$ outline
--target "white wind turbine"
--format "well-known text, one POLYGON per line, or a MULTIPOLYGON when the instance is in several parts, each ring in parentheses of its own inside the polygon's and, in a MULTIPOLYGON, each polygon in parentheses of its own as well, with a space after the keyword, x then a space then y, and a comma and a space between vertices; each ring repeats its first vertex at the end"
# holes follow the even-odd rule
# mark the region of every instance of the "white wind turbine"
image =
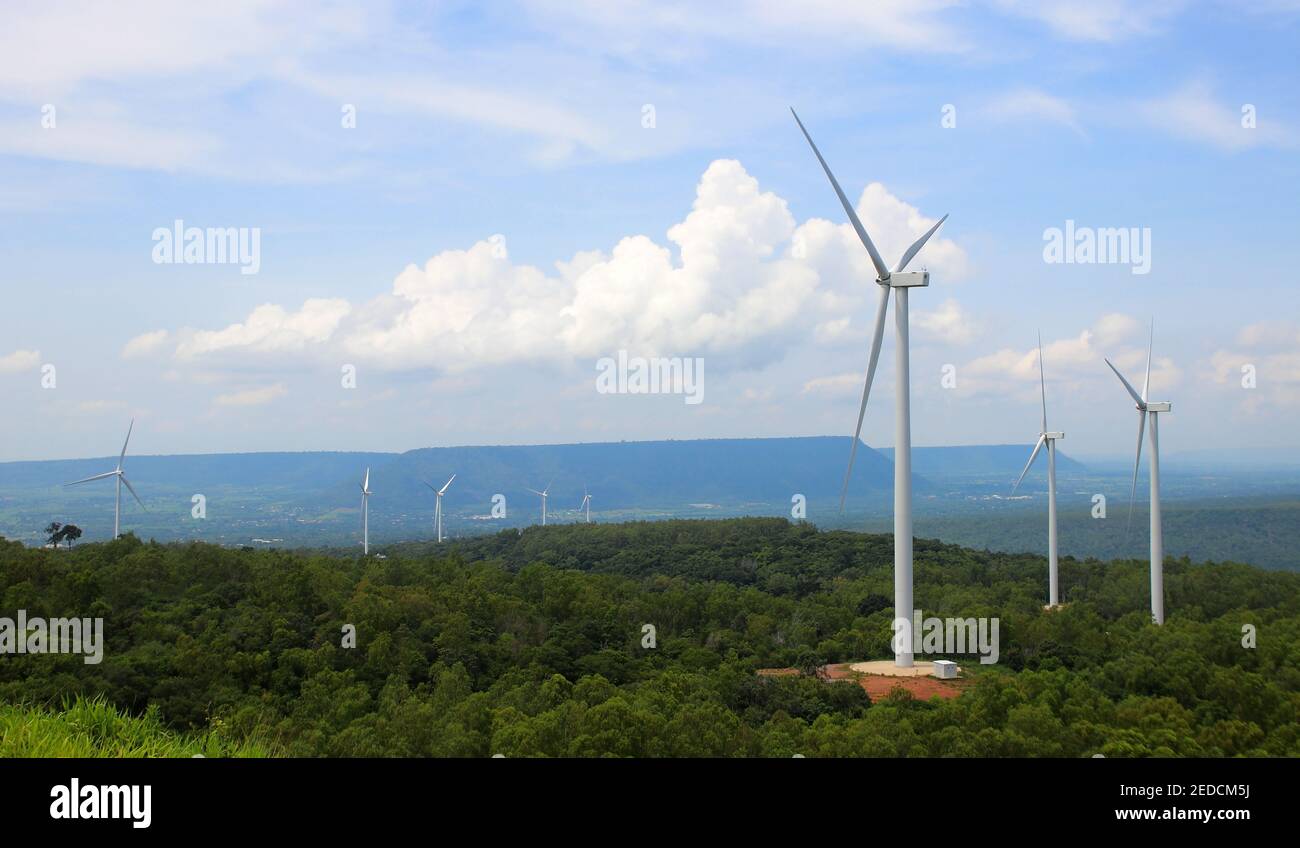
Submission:
POLYGON ((436 496, 435 519, 437 540, 440 544, 443 540, 443 517, 442 498, 454 480, 456 475, 454 473, 444 485, 441 489, 436 489, 426 481, 425 485, 435 492, 436 496))
POLYGON ((133 418, 129 426, 127 435, 115 470, 103 473, 65 484, 67 486, 71 486, 111 477, 116 477, 116 489, 113 539, 119 538, 120 533, 121 490, 123 483, 143 509, 147 509, 138 495, 125 476, 122 466, 133 427, 133 418))
POLYGON ((910 288, 929 286, 929 271, 904 272, 905 268, 946 219, 947 214, 908 248, 892 270, 886 266, 846 196, 798 116, 792 108, 795 119, 830 181, 853 227, 868 253, 876 271, 880 294, 869 362, 859 414, 841 494, 840 507, 843 508, 870 391, 882 343, 890 291, 894 291, 896 304, 895 324, 897 340, 896 371, 894 518, 895 550, 895 626, 906 623, 904 643, 906 650, 895 650, 896 667, 913 667, 912 625, 913 551, 911 505, 911 462, 908 292, 910 288))
POLYGON ((1042 404, 1042 414, 1040 434, 1037 442, 1025 467, 1013 487, 1014 493, 1033 464, 1041 449, 1047 446, 1048 478, 1048 515, 1049 573, 1049 607, 1056 607, 1059 603, 1057 512, 1055 461, 1055 442, 1065 436, 1063 432, 1047 430, 1047 419, 1045 393, 1045 382, 1041 340, 1040 333, 1038 343, 1040 374, 1040 389, 1042 404))
POLYGON ((585 484, 584 485, 584 496, 579 508, 580 512, 585 510, 585 522, 590 524, 590 510, 591 496, 587 491, 585 484))
POLYGON ((363 555, 368 555, 368 499, 372 492, 369 488, 370 469, 367 467, 363 481, 361 485, 363 522, 363 555))
POLYGON ((1147 418, 1150 418, 1150 553, 1151 610, 1153 622, 1161 626, 1164 622, 1163 572, 1163 550, 1162 527, 1159 492, 1158 414, 1171 412, 1171 402, 1153 402, 1146 400, 1149 389, 1154 327, 1152 322, 1144 384, 1140 395, 1111 362, 1106 358, 1107 364, 1120 380, 1135 402, 1139 417, 1139 427, 1130 502, 1129 519, 1130 527, 1135 498, 1143 435, 1147 418))
POLYGON ((547 499, 551 483, 549 481, 545 490, 539 491, 530 489, 528 490, 538 495, 541 497, 541 502, 542 526, 546 526, 547 520, 547 499))

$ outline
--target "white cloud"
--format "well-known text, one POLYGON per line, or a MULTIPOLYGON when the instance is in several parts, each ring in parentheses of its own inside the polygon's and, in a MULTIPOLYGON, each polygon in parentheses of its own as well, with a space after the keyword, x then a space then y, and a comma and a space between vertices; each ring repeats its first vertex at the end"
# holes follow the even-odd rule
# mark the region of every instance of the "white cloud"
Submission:
POLYGON ((819 394, 833 396, 846 396, 860 392, 865 376, 865 372, 861 373, 852 372, 815 378, 806 382, 801 390, 803 394, 819 394))
POLYGON ((1300 324, 1283 320, 1271 320, 1252 324, 1242 328, 1237 337, 1238 344, 1243 346, 1267 349, 1278 348, 1300 349, 1300 324))
POLYGON ((958 5, 954 0, 876 0, 870 3, 846 3, 841 0, 808 0, 795 4, 769 0, 749 0, 720 4, 687 3, 682 0, 632 0, 615 4, 593 0, 528 0, 527 5, 541 25, 585 41, 599 39, 609 50, 624 54, 651 54, 663 60, 695 55, 683 42, 698 39, 754 43, 784 48, 798 47, 806 37, 856 45, 867 44, 894 49, 904 48, 929 52, 952 52, 966 49, 970 44, 958 29, 941 19, 941 13, 958 5))
MULTIPOLYGON (((384 369, 432 368, 449 374, 508 364, 571 363, 628 350, 637 355, 688 356, 721 353, 721 368, 745 367, 781 357, 790 344, 852 337, 851 328, 865 329, 874 316, 875 275, 852 227, 815 219, 798 226, 784 199, 766 190, 735 160, 716 160, 702 174, 690 213, 667 231, 668 246, 642 234, 621 238, 610 252, 582 251, 555 265, 555 274, 511 261, 503 238, 486 239, 465 250, 447 250, 397 275, 391 291, 354 309, 342 300, 308 301, 297 314, 271 303, 258 307, 246 321, 215 331, 190 331, 177 350, 182 360, 223 352, 284 354, 327 348, 384 369), (872 312, 864 321, 851 320, 861 306, 872 312)), ((863 193, 857 208, 883 250, 900 253, 935 221, 873 182, 863 193)), ((957 278, 965 268, 965 253, 951 240, 935 236, 915 261, 957 278)), ((948 303, 921 324, 968 339, 970 324, 955 303, 948 303)))
POLYGON ((1025 88, 1005 93, 995 98, 986 105, 984 110, 990 117, 1000 120, 1025 120, 1052 123, 1065 126, 1082 135, 1083 131, 1074 106, 1064 99, 1036 89, 1025 88))
POLYGON ((36 368, 40 363, 40 352, 35 350, 25 350, 21 349, 0 357, 0 373, 16 373, 36 368))
POLYGON ((245 390, 217 396, 213 402, 216 407, 242 407, 264 405, 287 393, 284 384, 275 384, 270 386, 245 390))
POLYGON ((1278 320, 1255 323, 1245 327, 1237 334, 1237 348, 1217 350, 1209 356, 1205 376, 1214 383, 1228 388, 1232 399, 1236 400, 1247 413, 1256 414, 1262 411, 1300 407, 1300 323, 1278 320), (1248 374, 1253 378, 1254 388, 1245 388, 1248 374))
POLYGON ((226 351, 250 351, 260 353, 282 353, 302 351, 307 347, 328 341, 351 308, 344 299, 307 299, 296 313, 274 304, 264 304, 254 309, 245 322, 233 324, 221 330, 192 332, 178 345, 177 356, 184 359, 226 351))
POLYGON ((1142 328, 1141 323, 1131 316, 1120 313, 1111 313, 1101 317, 1092 328, 1097 344, 1103 348, 1108 348, 1125 342, 1137 334, 1142 328))
POLYGON ((914 324, 920 330, 922 335, 953 344, 962 345, 970 343, 976 337, 977 329, 973 321, 958 302, 951 297, 941 302, 936 310, 928 311, 920 310, 911 316, 914 324))
MULTIPOLYGON (((1145 369, 1146 337, 1134 338, 1142 326, 1134 317, 1113 313, 1101 316, 1093 325, 1074 336, 1044 340, 1042 356, 1048 382, 1076 385, 1082 383, 1097 384, 1108 379, 1118 384, 1103 361, 1108 356, 1132 382, 1133 374, 1145 369)), ((962 394, 1025 395, 1038 392, 1039 371, 1037 346, 1024 349, 1004 348, 971 360, 959 369, 958 393, 962 394)), ((1182 377, 1170 358, 1158 358, 1152 365, 1152 384, 1164 391, 1176 385, 1182 377)))
POLYGON ((120 353, 123 358, 132 358, 143 357, 155 352, 167 342, 170 336, 169 332, 164 329, 143 333, 129 340, 120 353))
POLYGON ((323 7, 303 2, 278 3, 271 0, 236 0, 218 5, 177 4, 160 0, 127 0, 109 5, 92 2, 34 3, 7 9, 5 26, 0 32, 0 88, 64 91, 87 82, 136 79, 152 84, 157 80, 202 71, 225 72, 234 84, 256 70, 269 70, 278 55, 282 60, 333 47, 364 34, 368 14, 330 3, 323 7))
POLYGON ((1194 81, 1164 96, 1139 103, 1140 113, 1150 126, 1175 136, 1208 145, 1229 152, 1265 147, 1290 149, 1297 146, 1297 132, 1289 125, 1276 120, 1275 115, 1266 108, 1260 113, 1260 104, 1256 104, 1255 127, 1243 126, 1243 108, 1247 103, 1230 103, 1219 98, 1208 84, 1202 81, 1194 81))
POLYGON ((1138 4, 1117 0, 997 0, 997 5, 1005 12, 1041 22, 1057 35, 1070 40, 1111 42, 1152 33, 1160 24, 1176 15, 1186 4, 1180 0, 1151 0, 1138 4))

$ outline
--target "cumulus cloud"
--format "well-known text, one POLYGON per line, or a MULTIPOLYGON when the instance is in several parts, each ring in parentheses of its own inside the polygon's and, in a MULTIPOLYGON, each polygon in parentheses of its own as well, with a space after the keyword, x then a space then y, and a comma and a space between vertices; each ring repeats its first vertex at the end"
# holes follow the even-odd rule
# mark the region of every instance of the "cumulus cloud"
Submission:
POLYGON ((1237 334, 1237 346, 1216 350, 1209 356, 1205 376, 1216 384, 1239 391, 1233 395, 1245 412, 1254 414, 1271 409, 1300 407, 1300 324, 1279 320, 1260 322, 1246 326, 1237 334))
POLYGON ((16 373, 36 368, 40 363, 40 356, 39 351, 21 349, 0 357, 0 373, 16 373))
POLYGON ((352 310, 347 301, 340 299, 312 299, 306 300, 298 311, 291 312, 276 304, 264 304, 255 308, 245 322, 233 324, 219 331, 193 331, 177 346, 177 357, 184 359, 227 351, 251 351, 261 353, 280 353, 301 351, 308 346, 329 341, 343 319, 352 310))
MULTIPOLYGON (((875 273, 851 226, 818 219, 798 224, 784 199, 766 190, 735 160, 716 160, 703 172, 690 213, 668 230, 666 245, 644 235, 626 235, 609 251, 581 251, 547 271, 511 261, 506 241, 498 235, 463 250, 448 250, 398 273, 391 291, 354 308, 343 300, 310 300, 294 313, 272 303, 257 307, 246 320, 219 330, 190 331, 177 347, 178 359, 191 359, 241 352, 285 354, 329 350, 390 370, 428 368, 451 374, 507 364, 569 363, 630 350, 637 356, 723 354, 722 367, 745 367, 781 357, 789 342, 834 342, 864 336, 874 315, 875 273), (851 318, 864 307, 872 314, 865 321, 851 318)), ((882 250, 895 257, 936 221, 874 182, 864 190, 856 207, 882 250)), ((965 273, 966 254, 955 242, 936 235, 912 264, 931 268, 948 280, 965 273)), ((960 340, 970 337, 969 322, 954 301, 921 322, 960 340)))
POLYGON ((927 336, 950 343, 960 345, 967 344, 975 338, 977 331, 975 324, 962 307, 954 298, 948 298, 941 302, 936 310, 928 311, 918 311, 910 317, 923 336, 927 336))
POLYGON ((268 386, 244 390, 217 396, 213 401, 215 406, 222 407, 243 407, 263 405, 287 393, 284 384, 275 384, 268 386))
MULTIPOLYGON (((1081 330, 1077 335, 1044 340, 1042 357, 1049 380, 1072 382, 1104 380, 1110 371, 1103 362, 1107 356, 1122 370, 1134 371, 1145 368, 1146 346, 1141 324, 1131 316, 1113 313, 1101 316, 1092 326, 1081 330)), ((1003 348, 968 361, 959 371, 958 391, 963 394, 985 393, 1014 394, 1038 390, 1039 372, 1039 353, 1036 345, 1025 348, 1003 348)), ((1152 363, 1152 382, 1164 391, 1180 381, 1181 374, 1170 358, 1158 358, 1152 363)), ((1125 374, 1132 382, 1133 373, 1125 374)))

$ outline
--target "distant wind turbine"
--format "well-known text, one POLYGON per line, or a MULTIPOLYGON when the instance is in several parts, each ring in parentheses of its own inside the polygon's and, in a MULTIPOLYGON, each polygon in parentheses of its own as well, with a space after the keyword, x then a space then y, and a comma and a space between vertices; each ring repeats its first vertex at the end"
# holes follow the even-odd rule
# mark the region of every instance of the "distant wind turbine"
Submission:
POLYGON ((795 119, 830 181, 854 229, 869 255, 878 276, 876 281, 880 288, 878 308, 869 361, 859 414, 841 494, 840 508, 843 512, 845 499, 883 338, 890 291, 894 291, 896 303, 895 329, 897 338, 896 371, 894 517, 895 563, 895 625, 906 622, 905 650, 895 650, 895 666, 905 668, 913 666, 912 626, 913 552, 911 502, 911 451, 908 294, 910 288, 929 286, 929 271, 904 272, 905 268, 948 217, 944 216, 906 250, 892 270, 886 266, 848 199, 796 113, 792 109, 795 119))
POLYGON ((1131 526, 1144 429, 1148 416, 1150 420, 1150 566, 1151 609, 1153 622, 1161 626, 1164 622, 1163 572, 1163 550, 1162 527, 1159 492, 1158 414, 1171 412, 1171 402, 1153 402, 1146 400, 1148 395, 1153 344, 1154 322, 1152 322, 1143 390, 1140 396, 1109 359, 1105 361, 1121 382, 1135 402, 1139 417, 1139 427, 1130 502, 1129 522, 1131 526))
POLYGON ((585 522, 590 524, 590 510, 591 496, 587 491, 585 483, 584 486, 584 496, 579 508, 580 511, 585 510, 585 522))
POLYGON ((540 491, 529 489, 529 491, 541 496, 541 506, 542 526, 546 526, 547 520, 547 499, 551 483, 549 482, 544 490, 540 491))
POLYGON ((147 509, 138 495, 125 476, 122 466, 133 427, 133 418, 129 426, 127 435, 115 470, 107 472, 65 484, 67 486, 71 486, 111 477, 116 477, 116 489, 113 539, 119 538, 120 533, 121 488, 124 484, 143 509, 147 509))
POLYGON ((1040 434, 1037 442, 1023 471, 1013 486, 1014 493, 1033 464, 1041 449, 1046 445, 1047 449, 1048 477, 1048 534, 1049 556, 1049 607, 1056 607, 1059 603, 1059 598, 1056 476, 1055 471, 1055 441, 1065 438, 1063 432, 1047 430, 1047 419, 1045 393, 1045 380, 1040 333, 1038 343, 1040 374, 1040 389, 1042 404, 1042 414, 1040 434))
POLYGON ((425 485, 435 492, 436 496, 435 519, 437 540, 440 544, 443 540, 443 517, 442 498, 454 480, 456 475, 454 473, 444 485, 441 489, 436 489, 426 481, 425 485))
POLYGON ((372 492, 369 488, 370 469, 367 467, 363 481, 361 485, 363 522, 363 555, 368 555, 368 499, 372 492))

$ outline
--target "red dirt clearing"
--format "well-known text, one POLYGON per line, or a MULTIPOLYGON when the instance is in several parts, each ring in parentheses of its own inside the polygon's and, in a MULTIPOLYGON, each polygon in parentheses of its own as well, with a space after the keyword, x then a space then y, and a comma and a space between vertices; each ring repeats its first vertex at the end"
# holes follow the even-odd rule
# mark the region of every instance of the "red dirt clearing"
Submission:
POLYGON ((919 700, 926 700, 935 696, 947 699, 959 697, 965 683, 965 679, 945 680, 927 676, 913 677, 892 677, 879 675, 861 674, 852 670, 849 663, 827 665, 822 672, 827 680, 857 680, 874 702, 888 697, 891 691, 897 688, 903 689, 919 700))

